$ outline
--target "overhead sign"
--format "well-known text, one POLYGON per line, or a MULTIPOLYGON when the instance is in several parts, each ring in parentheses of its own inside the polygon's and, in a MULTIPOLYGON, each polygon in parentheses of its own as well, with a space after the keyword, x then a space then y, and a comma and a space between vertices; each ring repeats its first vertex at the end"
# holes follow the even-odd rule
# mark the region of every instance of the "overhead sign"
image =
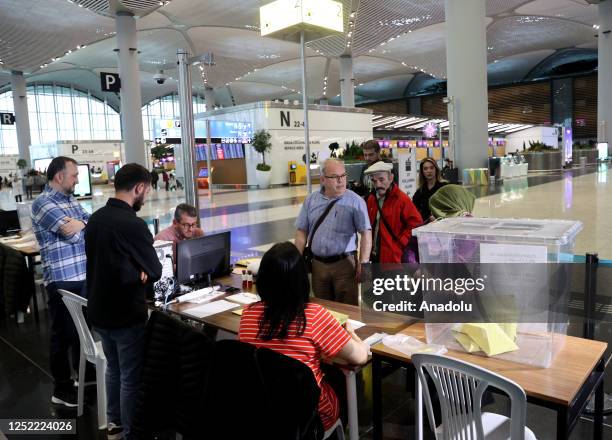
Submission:
POLYGON ((262 36, 270 35, 280 31, 289 33, 311 27, 319 28, 328 31, 342 33, 344 29, 343 12, 343 7, 342 3, 331 0, 278 0, 260 7, 260 27, 262 36))
MULTIPOLYGON (((216 139, 221 139, 221 143, 242 143, 246 144, 250 143, 253 137, 253 131, 251 122, 223 121, 210 121, 211 133, 210 137, 216 139)), ((164 120, 154 120, 154 133, 156 138, 181 139, 181 131, 180 120, 174 119, 166 119, 164 120)), ((207 139, 206 126, 206 121, 200 120, 194 120, 194 133, 196 139, 207 139)))
POLYGON ((120 81, 119 74, 115 73, 104 72, 100 72, 101 84, 101 90, 107 92, 119 92, 121 86, 120 81))
POLYGON ((0 124, 3 125, 14 125, 15 123, 15 117, 13 113, 0 113, 0 124))

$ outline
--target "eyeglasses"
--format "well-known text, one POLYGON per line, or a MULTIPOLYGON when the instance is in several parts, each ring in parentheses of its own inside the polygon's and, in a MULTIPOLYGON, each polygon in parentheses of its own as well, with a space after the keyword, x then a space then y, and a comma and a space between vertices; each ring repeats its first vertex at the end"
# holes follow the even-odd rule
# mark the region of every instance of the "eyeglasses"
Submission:
POLYGON ((345 173, 341 175, 337 175, 325 176, 325 178, 330 179, 337 180, 335 181, 340 181, 344 180, 347 176, 347 174, 345 173))
POLYGON ((192 229, 197 227, 197 223, 180 223, 181 226, 186 229, 192 229))

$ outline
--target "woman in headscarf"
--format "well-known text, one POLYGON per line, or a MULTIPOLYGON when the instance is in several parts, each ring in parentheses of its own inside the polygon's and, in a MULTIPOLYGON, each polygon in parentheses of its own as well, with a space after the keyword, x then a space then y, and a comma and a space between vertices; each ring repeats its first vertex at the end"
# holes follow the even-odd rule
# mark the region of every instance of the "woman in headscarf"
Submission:
POLYGON ((475 196, 461 185, 452 184, 448 184, 438 190, 429 200, 429 207, 431 215, 434 219, 441 219, 450 217, 471 216, 475 202, 475 196))

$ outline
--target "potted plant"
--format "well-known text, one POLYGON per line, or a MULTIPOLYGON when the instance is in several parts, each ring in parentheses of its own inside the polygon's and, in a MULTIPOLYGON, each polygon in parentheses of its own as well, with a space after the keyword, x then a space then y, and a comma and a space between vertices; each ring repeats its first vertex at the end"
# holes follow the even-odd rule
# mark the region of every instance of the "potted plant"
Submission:
POLYGON ((357 142, 353 140, 350 144, 346 141, 346 146, 343 153, 341 157, 345 163, 361 162, 363 159, 363 150, 357 142))
POLYGON ((271 174, 271 166, 265 163, 265 153, 270 151, 272 146, 270 142, 271 134, 263 129, 257 131, 254 135, 251 145, 255 150, 262 155, 262 162, 257 164, 256 169, 256 177, 258 185, 260 189, 265 189, 270 186, 271 174))
POLYGON ((333 142, 328 147, 331 152, 330 157, 335 158, 337 158, 337 152, 336 152, 340 147, 338 143, 339 142, 333 142))

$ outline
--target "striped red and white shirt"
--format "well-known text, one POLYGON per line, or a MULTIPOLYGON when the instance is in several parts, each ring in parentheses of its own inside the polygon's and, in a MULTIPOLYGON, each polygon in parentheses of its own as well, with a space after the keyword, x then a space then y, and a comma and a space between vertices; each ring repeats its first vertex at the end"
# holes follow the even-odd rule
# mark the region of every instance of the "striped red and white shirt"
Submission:
POLYGON ((288 336, 282 340, 278 339, 267 341, 257 338, 260 320, 264 310, 264 302, 257 302, 245 308, 240 321, 239 340, 261 347, 268 348, 303 362, 312 370, 316 380, 321 388, 321 394, 319 404, 319 413, 325 430, 329 429, 335 423, 339 416, 339 401, 330 385, 323 381, 323 374, 320 363, 321 356, 332 358, 351 340, 350 336, 329 311, 322 306, 314 303, 308 303, 305 308, 306 324, 304 333, 298 337, 295 322, 291 323, 288 330, 288 336))

